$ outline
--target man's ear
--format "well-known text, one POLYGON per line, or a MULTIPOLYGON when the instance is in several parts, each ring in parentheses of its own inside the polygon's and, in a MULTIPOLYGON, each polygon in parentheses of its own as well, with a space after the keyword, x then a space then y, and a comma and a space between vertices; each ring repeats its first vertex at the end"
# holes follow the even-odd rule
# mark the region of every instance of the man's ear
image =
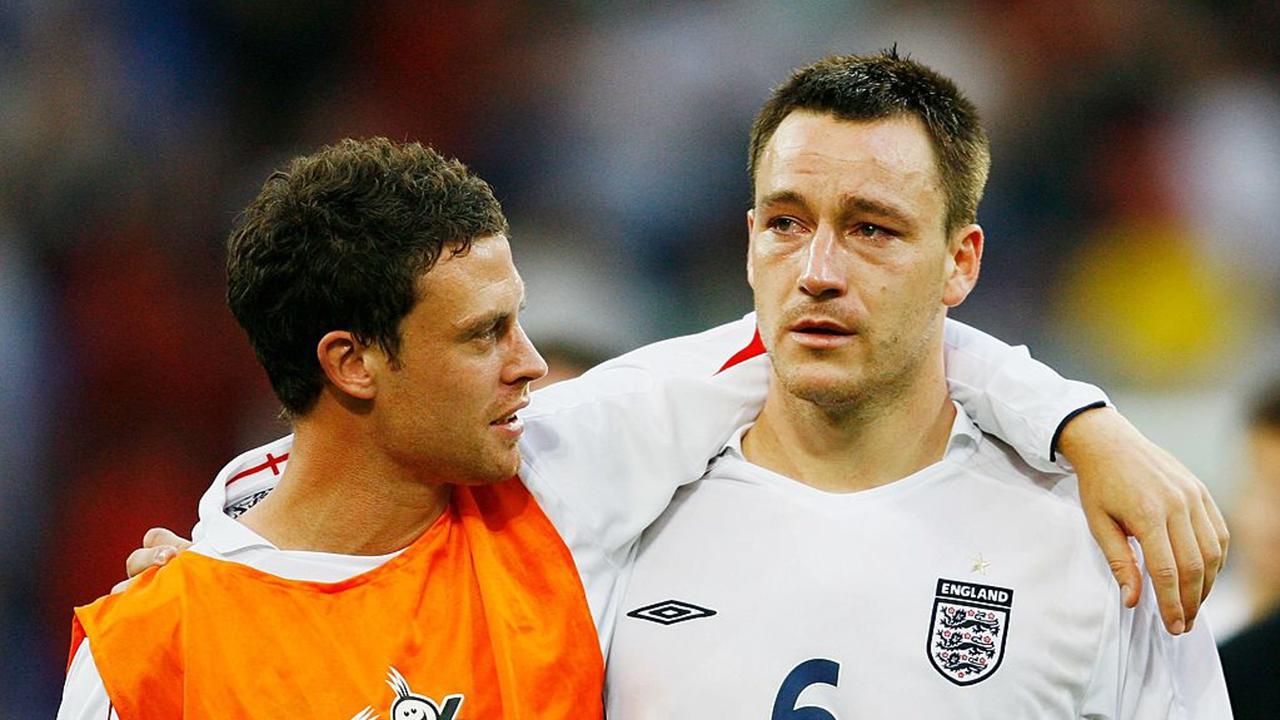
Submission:
POLYGON ((371 400, 376 396, 377 388, 375 370, 384 364, 382 354, 377 351, 375 346, 368 346, 361 342, 349 331, 331 331, 322 337, 317 346, 317 356, 321 367, 327 379, 337 390, 356 399, 371 400))
POLYGON ((944 305, 954 307, 962 303, 975 286, 979 275, 984 242, 984 232, 978 224, 969 224, 956 232, 948 242, 947 275, 942 298, 944 305))
POLYGON ((753 266, 753 257, 752 246, 754 242, 754 208, 748 210, 747 215, 748 242, 747 265, 747 277, 749 286, 754 289, 753 266))

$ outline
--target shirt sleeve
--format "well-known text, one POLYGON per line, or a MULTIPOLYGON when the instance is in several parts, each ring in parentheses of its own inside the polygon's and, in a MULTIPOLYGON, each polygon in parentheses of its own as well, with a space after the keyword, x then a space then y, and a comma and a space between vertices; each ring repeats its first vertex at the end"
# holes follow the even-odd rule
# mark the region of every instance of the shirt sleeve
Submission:
POLYGON ((91 652, 89 639, 85 638, 80 644, 69 666, 61 703, 56 720, 120 720, 112 705, 91 652))
POLYGON ((1202 615, 1191 631, 1179 636, 1168 635, 1163 626, 1149 577, 1137 607, 1131 610, 1121 607, 1117 594, 1105 628, 1099 659, 1083 709, 1082 717, 1099 720, 1230 720, 1232 716, 1226 685, 1215 643, 1207 621, 1202 615))
POLYGON ((1053 445, 1063 424, 1083 409, 1108 405, 1109 399, 1099 388, 1086 383, 1065 379, 1051 368, 1033 359, 1025 346, 1011 346, 981 331, 949 318, 945 325, 944 351, 948 384, 953 399, 959 402, 977 425, 1011 446, 1029 465, 1043 472, 1069 472, 1070 465, 1056 456, 1053 445))
POLYGON ((756 331, 753 316, 705 332, 649 345, 598 366, 582 376, 535 392, 531 406, 524 412, 525 434, 521 442, 522 478, 572 548, 589 541, 610 556, 628 547, 665 508, 678 486, 701 477, 710 458, 721 450, 734 430, 758 415, 768 383, 769 366, 762 352, 721 371, 729 359, 751 345, 756 331))

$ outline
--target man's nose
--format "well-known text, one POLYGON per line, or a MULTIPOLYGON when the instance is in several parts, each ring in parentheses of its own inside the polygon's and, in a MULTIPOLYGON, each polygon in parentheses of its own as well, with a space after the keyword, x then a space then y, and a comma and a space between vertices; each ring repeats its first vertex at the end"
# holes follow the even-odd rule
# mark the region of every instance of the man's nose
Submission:
POLYGON ((508 364, 506 381, 511 384, 522 382, 533 382, 545 376, 548 370, 548 365, 529 339, 522 327, 518 326, 515 329, 516 336, 514 340, 513 356, 508 364))
POLYGON ((798 280, 798 287, 805 294, 815 298, 833 297, 843 295, 847 290, 847 281, 839 239, 834 231, 820 226, 810 240, 805 261, 798 280))

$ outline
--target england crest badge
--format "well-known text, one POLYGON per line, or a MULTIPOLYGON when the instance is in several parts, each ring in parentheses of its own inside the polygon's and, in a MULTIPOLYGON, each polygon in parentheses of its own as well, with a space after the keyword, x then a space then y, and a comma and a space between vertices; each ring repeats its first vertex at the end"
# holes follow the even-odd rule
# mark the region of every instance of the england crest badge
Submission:
POLYGON ((927 653, 932 666, 946 679, 960 686, 972 685, 988 678, 996 671, 1002 660, 1008 632, 1013 592, 1009 589, 939 578, 928 637, 927 653))

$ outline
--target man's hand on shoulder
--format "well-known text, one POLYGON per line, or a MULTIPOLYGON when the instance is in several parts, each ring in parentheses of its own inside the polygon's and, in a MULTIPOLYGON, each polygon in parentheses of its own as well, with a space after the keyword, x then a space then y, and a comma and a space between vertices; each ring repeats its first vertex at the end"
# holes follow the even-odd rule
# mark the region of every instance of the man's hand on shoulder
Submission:
POLYGON ((152 528, 144 534, 142 547, 133 551, 126 560, 126 579, 113 587, 112 594, 122 592, 130 585, 134 577, 151 567, 163 566, 179 553, 191 546, 191 541, 183 538, 165 528, 152 528))
POLYGON ((1173 456, 1149 440, 1112 408, 1099 408, 1086 411, 1067 421, 1056 447, 1074 466, 1079 482, 1082 504, 1092 533, 1100 545, 1121 588, 1125 606, 1134 607, 1139 597, 1143 575, 1126 537, 1134 536, 1141 546, 1166 628, 1175 635, 1189 630, 1226 559, 1229 535, 1224 519, 1204 485, 1173 456))

